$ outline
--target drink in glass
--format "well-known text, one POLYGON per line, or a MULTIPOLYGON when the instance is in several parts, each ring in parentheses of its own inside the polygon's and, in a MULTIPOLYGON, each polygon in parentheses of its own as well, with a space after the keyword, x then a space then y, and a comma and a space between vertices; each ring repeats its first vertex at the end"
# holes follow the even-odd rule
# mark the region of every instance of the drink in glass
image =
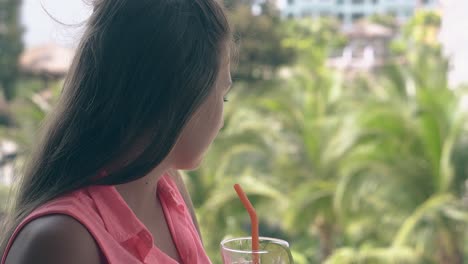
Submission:
POLYGON ((221 252, 223 260, 223 264, 290 264, 294 263, 289 249, 289 245, 286 241, 279 239, 264 237, 259 237, 259 251, 252 251, 252 241, 251 237, 238 238, 226 239, 221 242, 221 252))

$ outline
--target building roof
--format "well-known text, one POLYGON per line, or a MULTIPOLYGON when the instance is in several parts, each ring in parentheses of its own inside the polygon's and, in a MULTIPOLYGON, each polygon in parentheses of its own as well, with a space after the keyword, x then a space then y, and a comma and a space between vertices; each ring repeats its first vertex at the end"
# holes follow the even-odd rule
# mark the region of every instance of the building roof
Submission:
POLYGON ((66 74, 71 64, 74 54, 74 50, 69 48, 62 47, 55 44, 49 44, 45 45, 39 46, 27 49, 21 54, 19 63, 22 70, 29 73, 36 74, 47 74, 57 76, 62 76, 66 74))
POLYGON ((388 38, 392 37, 393 33, 391 29, 381 25, 367 22, 366 21, 362 21, 358 23, 357 23, 345 33, 347 36, 352 38, 354 37, 381 38, 388 38))

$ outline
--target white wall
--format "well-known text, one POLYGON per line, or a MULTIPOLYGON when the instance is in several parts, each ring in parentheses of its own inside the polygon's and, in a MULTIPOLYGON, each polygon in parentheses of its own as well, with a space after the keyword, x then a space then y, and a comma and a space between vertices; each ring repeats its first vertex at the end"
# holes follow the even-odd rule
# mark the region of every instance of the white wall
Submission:
POLYGON ((468 84, 468 7, 468 0, 444 0, 442 4, 442 27, 440 35, 440 39, 443 44, 445 53, 450 57, 453 69, 451 70, 449 78, 450 84, 455 86, 464 83, 468 84))
POLYGON ((348 26, 352 22, 351 18, 353 13, 359 13, 364 14, 365 17, 373 14, 394 13, 397 17, 399 19, 403 21, 407 19, 413 15, 414 10, 418 5, 419 0, 378 0, 377 4, 370 0, 366 0, 361 4, 352 4, 352 0, 344 0, 344 4, 338 4, 336 0, 291 0, 295 2, 291 5, 288 5, 287 0, 282 0, 280 6, 282 16, 287 17, 290 13, 295 17, 303 17, 305 13, 312 13, 312 17, 317 17, 319 13, 327 12, 337 16, 341 13, 344 15, 344 24, 348 26))

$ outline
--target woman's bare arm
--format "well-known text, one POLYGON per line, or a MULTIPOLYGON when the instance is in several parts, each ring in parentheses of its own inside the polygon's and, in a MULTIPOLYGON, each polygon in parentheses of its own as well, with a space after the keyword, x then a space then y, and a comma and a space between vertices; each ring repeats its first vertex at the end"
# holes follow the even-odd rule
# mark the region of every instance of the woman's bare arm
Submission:
POLYGON ((30 222, 23 228, 14 241, 6 260, 5 264, 80 264, 84 263, 91 264, 101 264, 100 251, 92 236, 83 225, 71 217, 65 215, 55 214, 41 217, 30 222))

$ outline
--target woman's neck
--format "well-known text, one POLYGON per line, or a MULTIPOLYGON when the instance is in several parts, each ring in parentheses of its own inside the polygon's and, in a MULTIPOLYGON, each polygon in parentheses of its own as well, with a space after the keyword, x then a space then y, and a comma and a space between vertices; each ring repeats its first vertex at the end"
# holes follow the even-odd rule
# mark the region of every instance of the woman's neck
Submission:
POLYGON ((117 185, 115 187, 127 204, 132 210, 138 218, 142 219, 146 218, 145 215, 149 212, 148 208, 153 208, 156 201, 157 195, 157 184, 159 180, 170 168, 170 166, 166 166, 163 164, 162 163, 145 176, 137 180, 128 183, 117 185))

